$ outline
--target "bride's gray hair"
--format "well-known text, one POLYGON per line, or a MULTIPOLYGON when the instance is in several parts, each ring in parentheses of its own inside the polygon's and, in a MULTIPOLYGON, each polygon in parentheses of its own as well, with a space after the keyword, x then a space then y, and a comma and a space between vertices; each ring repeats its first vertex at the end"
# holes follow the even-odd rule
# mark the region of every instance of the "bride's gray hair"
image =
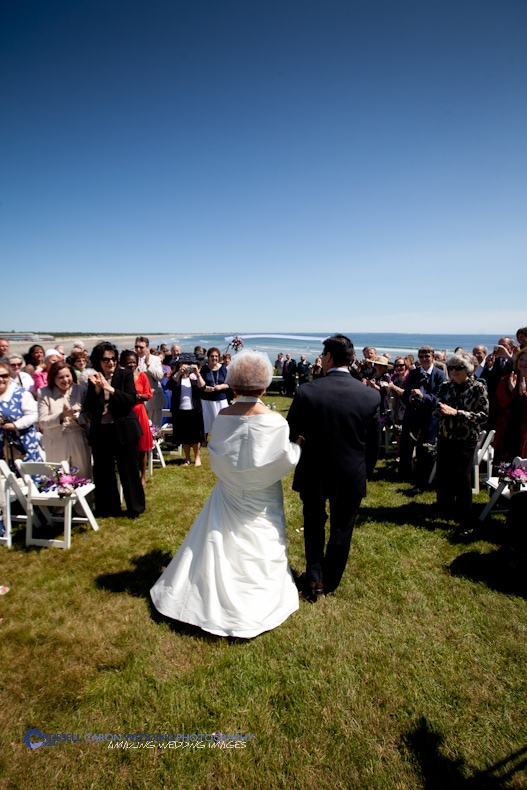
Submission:
POLYGON ((234 355, 233 359, 228 367, 226 382, 233 390, 239 394, 249 394, 253 392, 260 392, 266 389, 272 381, 273 373, 273 367, 267 354, 257 351, 245 350, 234 355))

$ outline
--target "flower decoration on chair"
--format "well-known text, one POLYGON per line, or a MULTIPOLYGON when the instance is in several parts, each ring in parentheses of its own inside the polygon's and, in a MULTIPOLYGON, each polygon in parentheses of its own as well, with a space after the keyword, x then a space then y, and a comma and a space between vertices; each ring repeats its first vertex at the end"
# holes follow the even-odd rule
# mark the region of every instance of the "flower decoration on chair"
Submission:
POLYGON ((501 482, 507 483, 510 489, 518 491, 522 484, 527 484, 527 471, 521 467, 514 467, 513 464, 502 462, 498 468, 498 475, 501 482))
POLYGON ((71 467, 69 474, 58 468, 48 467, 50 470, 50 475, 47 477, 42 477, 38 485, 39 491, 44 492, 56 492, 59 497, 71 496, 76 488, 89 484, 91 480, 79 477, 75 474, 79 469, 76 467, 71 467))
POLYGON ((161 427, 154 424, 150 425, 153 441, 163 441, 165 436, 164 432, 161 427))

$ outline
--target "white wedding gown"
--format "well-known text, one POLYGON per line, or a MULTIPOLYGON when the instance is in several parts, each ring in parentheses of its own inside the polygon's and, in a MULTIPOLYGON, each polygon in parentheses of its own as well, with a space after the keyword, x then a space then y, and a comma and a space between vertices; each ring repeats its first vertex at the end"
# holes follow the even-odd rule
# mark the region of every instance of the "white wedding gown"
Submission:
POLYGON ((218 480, 209 498, 170 564, 150 591, 152 601, 159 612, 173 619, 198 626, 215 635, 251 638, 284 622, 299 606, 297 591, 287 559, 281 478, 294 468, 300 458, 300 447, 289 442, 289 426, 283 418, 273 412, 251 416, 219 415, 214 423, 209 444, 210 464, 218 480))

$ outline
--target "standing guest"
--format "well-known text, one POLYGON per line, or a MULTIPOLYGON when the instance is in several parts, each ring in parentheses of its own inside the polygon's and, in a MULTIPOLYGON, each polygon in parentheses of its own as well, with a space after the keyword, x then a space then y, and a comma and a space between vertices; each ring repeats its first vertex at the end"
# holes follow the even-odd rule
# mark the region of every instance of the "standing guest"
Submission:
POLYGON ((222 358, 222 362, 225 367, 229 366, 232 360, 232 357, 230 353, 227 352, 223 354, 222 358))
POLYGON ((278 376, 282 376, 283 372, 283 364, 284 366, 283 358, 283 354, 278 352, 277 357, 277 358, 274 364, 274 367, 276 371, 276 375, 278 376))
POLYGON ((377 355, 377 350, 373 347, 366 346, 363 350, 363 359, 358 364, 359 372, 364 383, 368 380, 373 377, 375 371, 374 366, 374 362, 377 355))
POLYGON ((90 378, 84 409, 91 417, 89 438, 93 454, 93 469, 96 509, 99 516, 119 516, 121 512, 121 502, 115 474, 116 463, 127 507, 128 518, 137 518, 145 509, 145 497, 139 474, 138 442, 143 433, 132 407, 136 404, 136 391, 132 372, 118 367, 117 349, 113 344, 103 341, 94 347, 90 356, 95 372, 90 378))
POLYGON ((48 382, 46 387, 40 388, 38 400, 38 423, 43 434, 42 443, 48 461, 56 463, 66 460, 70 465, 79 468, 79 477, 92 478, 91 455, 83 425, 83 413, 87 389, 76 383, 74 368, 62 361, 56 361, 48 372, 48 382))
POLYGON ((449 378, 448 373, 446 361, 447 359, 447 355, 446 351, 434 351, 434 365, 444 372, 446 381, 449 378))
POLYGON ((384 356, 376 356, 374 363, 374 373, 372 377, 365 381, 366 385, 378 391, 381 397, 380 409, 381 417, 385 415, 387 408, 388 385, 390 384, 391 380, 388 370, 389 370, 389 360, 384 356))
POLYGON ((59 354, 62 360, 64 361, 66 354, 65 356, 65 351, 62 345, 61 344, 57 344, 55 347, 55 349, 59 354))
POLYGON ((474 371, 474 377, 479 378, 484 368, 487 354, 487 347, 483 345, 478 345, 473 348, 473 355, 477 362, 477 365, 474 371))
POLYGON ((150 386, 147 375, 143 372, 139 372, 138 367, 138 356, 133 350, 126 350, 121 353, 120 360, 121 367, 132 371, 136 392, 136 402, 133 408, 138 420, 143 434, 138 441, 139 471, 142 485, 146 486, 146 475, 147 455, 153 446, 153 439, 148 417, 145 406, 152 396, 150 386))
POLYGON ((65 361, 69 364, 73 364, 72 359, 73 355, 78 352, 85 352, 85 345, 83 341, 79 340, 74 343, 71 351, 69 356, 67 356, 65 361))
POLYGON ((404 387, 408 372, 404 358, 398 356, 394 362, 394 372, 388 385, 388 392, 393 398, 393 406, 394 424, 400 428, 404 416, 405 406, 402 400, 404 392, 404 387))
POLYGON ((161 356, 163 365, 164 364, 169 364, 169 359, 171 358, 171 354, 169 352, 168 347, 165 343, 161 343, 159 347, 160 356, 161 356))
POLYGON ((300 361, 297 366, 298 382, 299 385, 304 384, 309 382, 310 368, 310 363, 306 361, 306 357, 303 353, 300 357, 300 361))
POLYGON ((341 334, 325 339, 322 357, 324 377, 298 388, 289 411, 290 439, 301 444, 302 454, 294 475, 293 489, 299 492, 303 505, 306 572, 300 582, 305 596, 314 601, 321 595, 333 593, 340 583, 348 557, 353 529, 361 501, 366 492, 366 479, 371 476, 378 456, 380 441, 379 393, 363 386, 350 375, 348 367, 352 359, 353 345, 350 339, 341 334), (326 500, 330 506, 330 535, 325 551, 326 500))
POLYGON ((38 344, 34 344, 29 349, 28 353, 24 357, 26 364, 25 372, 26 372, 32 375, 35 371, 44 370, 44 359, 45 353, 43 347, 38 344))
POLYGON ((171 406, 173 430, 173 441, 176 446, 182 445, 185 456, 184 466, 189 466, 191 462, 190 449, 194 450, 194 463, 196 467, 201 465, 200 449, 204 439, 203 411, 201 393, 206 385, 196 361, 194 355, 188 355, 189 359, 178 364, 178 370, 174 372, 166 384, 171 391, 171 406))
POLYGON ((11 374, 9 366, 5 362, 0 362, 0 458, 4 460, 4 445, 5 441, 19 445, 25 453, 24 460, 33 461, 42 461, 35 426, 37 419, 37 407, 32 394, 15 385, 11 380, 11 374))
POLYGON ((523 458, 527 457, 527 345, 515 353, 513 363, 513 371, 501 379, 498 385, 496 393, 497 412, 496 433, 494 438, 495 460, 496 464, 502 461, 512 461, 514 457, 519 456, 523 458))
POLYGON ((161 383, 165 376, 160 358, 154 354, 150 353, 149 346, 149 338, 142 336, 137 336, 135 343, 135 350, 138 356, 138 371, 146 373, 152 393, 152 398, 147 401, 146 408, 147 414, 152 423, 157 426, 161 426, 162 410, 165 404, 165 395, 161 383))
POLYGON ((200 368, 206 363, 206 349, 201 346, 196 346, 194 349, 194 353, 196 357, 197 363, 200 368))
POLYGON ((467 537, 472 530, 471 522, 472 500, 472 470, 474 462, 474 453, 480 431, 487 420, 489 410, 486 383, 473 379, 474 363, 470 355, 461 351, 448 359, 448 371, 452 379, 443 383, 439 389, 437 413, 440 418, 437 447, 437 506, 448 517, 456 518, 458 524, 457 533, 459 538, 467 537))
POLYGON ((312 379, 315 380, 322 377, 324 375, 323 371, 322 362, 322 358, 320 356, 316 357, 316 358, 311 370, 312 374, 312 379))
POLYGON ((420 479, 427 479, 430 471, 427 467, 426 461, 427 455, 423 445, 435 443, 438 427, 438 418, 435 413, 439 389, 445 380, 445 373, 433 365, 433 358, 434 350, 429 346, 423 346, 418 350, 419 367, 410 371, 406 380, 402 400, 405 406, 401 435, 399 472, 402 479, 409 482, 413 481, 413 471, 412 462, 414 450, 416 451, 416 456, 418 475, 420 479))
POLYGON ((6 357, 11 373, 11 380, 18 386, 25 390, 30 391, 33 386, 33 380, 32 376, 22 370, 24 363, 23 358, 16 354, 8 354, 6 357))
POLYGON ((78 384, 87 387, 89 380, 89 376, 96 372, 89 366, 89 358, 86 350, 79 350, 72 351, 69 364, 71 364, 74 370, 78 384))
POLYGON ((489 400, 489 418, 487 424, 488 430, 496 428, 498 413, 498 407, 496 398, 498 385, 502 377, 507 376, 512 372, 513 368, 514 340, 511 337, 505 336, 500 338, 492 353, 489 353, 486 358, 485 365, 481 373, 481 377, 486 381, 487 385, 489 400))
POLYGON ((180 345, 176 343, 172 344, 170 353, 165 358, 165 364, 172 368, 179 360, 181 352, 180 345))
POLYGON ((32 391, 36 399, 38 396, 38 392, 40 388, 47 386, 47 378, 49 370, 54 363, 58 361, 62 361, 60 354, 54 349, 50 349, 45 352, 44 361, 44 369, 40 370, 36 370, 33 374, 33 384, 32 391))
POLYGON ((204 424, 205 442, 219 411, 228 405, 228 400, 227 396, 229 387, 226 383, 227 373, 227 368, 220 364, 220 352, 218 348, 212 347, 207 352, 207 363, 201 367, 201 374, 206 386, 201 391, 204 424))
POLYGON ((284 363, 282 376, 284 381, 284 394, 292 398, 296 389, 296 361, 292 358, 290 353, 286 353, 286 358, 284 363))
POLYGON ((516 335, 518 346, 518 348, 522 348, 527 347, 527 327, 525 328, 521 328, 517 330, 516 335))
POLYGON ((415 359, 413 355, 409 354, 404 357, 404 360, 407 367, 407 371, 415 368, 415 359))
POLYGON ((9 341, 8 339, 4 337, 0 337, 0 359, 7 356, 9 352, 9 348, 10 346, 9 341))

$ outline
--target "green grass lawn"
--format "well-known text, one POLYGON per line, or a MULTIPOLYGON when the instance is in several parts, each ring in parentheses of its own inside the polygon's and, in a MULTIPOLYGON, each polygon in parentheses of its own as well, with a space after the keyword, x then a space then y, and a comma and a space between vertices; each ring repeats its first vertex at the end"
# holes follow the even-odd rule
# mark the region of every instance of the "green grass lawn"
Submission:
MULTIPOLYGON (((511 557, 500 547, 504 519, 494 516, 478 540, 468 545, 454 542, 452 530, 436 517, 434 492, 418 492, 396 481, 393 461, 381 461, 364 502, 345 575, 336 596, 311 605, 306 602, 282 626, 251 641, 216 638, 195 629, 160 621, 152 615, 148 591, 176 550, 214 485, 205 449, 202 468, 182 467, 174 457, 165 470, 157 469, 147 488, 147 513, 138 520, 104 519, 98 533, 75 527, 71 550, 24 548, 23 529, 16 533, 13 549, 0 548, 0 582, 12 588, 0 601, 2 649, 0 668, 0 788, 183 788, 206 790, 241 788, 324 790, 391 788, 527 788, 526 666, 527 592, 522 570, 510 566, 511 557), (103 742, 67 743, 31 750, 23 742, 24 733, 32 727, 47 733, 251 733, 255 737, 242 748, 111 749, 103 742)), ((289 477, 284 480, 290 563, 297 572, 303 569, 302 511, 289 477)), ((272 395, 267 399, 285 412, 289 401, 272 395)))

